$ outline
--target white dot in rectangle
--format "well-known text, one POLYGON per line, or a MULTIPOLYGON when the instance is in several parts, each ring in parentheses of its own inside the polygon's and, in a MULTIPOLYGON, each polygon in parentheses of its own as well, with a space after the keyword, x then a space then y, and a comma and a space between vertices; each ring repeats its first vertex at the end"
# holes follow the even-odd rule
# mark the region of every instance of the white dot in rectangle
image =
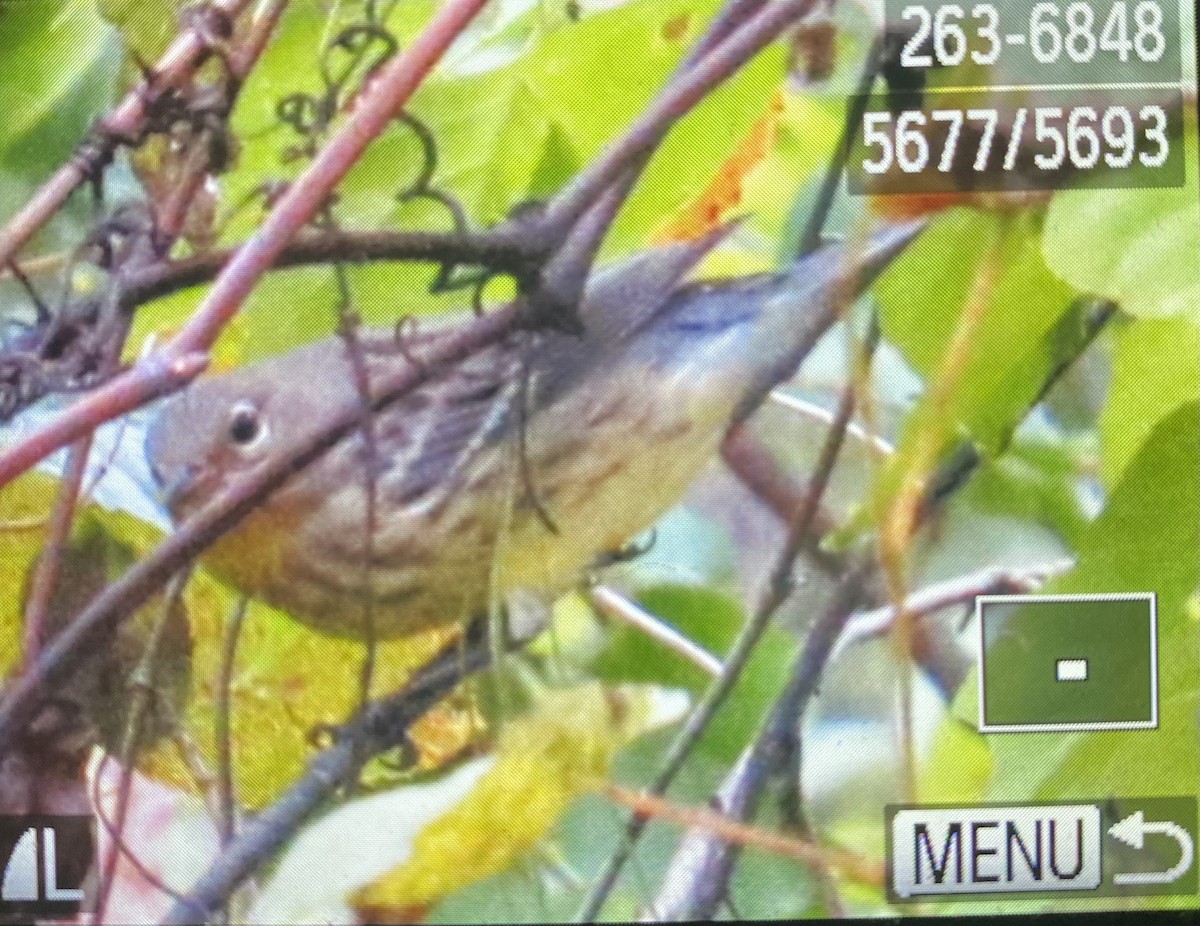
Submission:
POLYGON ((1056 663, 1056 680, 1061 682, 1066 681, 1086 681, 1088 676, 1088 661, 1084 659, 1058 659, 1056 663))

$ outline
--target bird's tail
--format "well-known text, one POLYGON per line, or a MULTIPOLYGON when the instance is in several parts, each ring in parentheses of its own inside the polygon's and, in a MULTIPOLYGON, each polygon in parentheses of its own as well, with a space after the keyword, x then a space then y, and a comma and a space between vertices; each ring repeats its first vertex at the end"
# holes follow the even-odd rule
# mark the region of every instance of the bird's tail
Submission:
POLYGON ((923 221, 888 226, 872 235, 866 242, 845 242, 824 246, 780 271, 743 278, 693 282, 676 290, 628 343, 629 359, 676 375, 677 379, 702 379, 723 392, 735 422, 751 415, 772 388, 792 376, 820 338, 925 227, 923 221))
POLYGON ((732 417, 734 423, 743 420, 755 411, 770 391, 795 373, 821 337, 923 231, 926 223, 921 220, 891 225, 877 231, 865 242, 848 241, 827 245, 800 259, 769 282, 761 294, 755 339, 762 347, 761 362, 754 364, 752 378, 732 417))

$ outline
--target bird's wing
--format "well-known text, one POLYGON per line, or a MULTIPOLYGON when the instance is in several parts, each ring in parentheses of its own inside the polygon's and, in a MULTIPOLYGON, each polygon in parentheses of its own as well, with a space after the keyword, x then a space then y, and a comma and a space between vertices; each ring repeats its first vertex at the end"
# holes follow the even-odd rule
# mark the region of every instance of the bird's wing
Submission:
POLYGON ((403 429, 403 433, 391 432, 406 450, 392 462, 394 477, 385 481, 393 498, 405 504, 453 491, 472 460, 515 436, 517 431, 574 386, 585 382, 588 372, 601 369, 669 299, 687 273, 728 234, 732 226, 725 225, 695 240, 643 251, 626 260, 598 270, 590 280, 579 313, 585 329, 582 336, 546 331, 518 336, 473 355, 450 374, 421 389, 399 404, 396 415, 382 416, 380 441, 389 439, 384 429, 403 429))
POLYGON ((641 251, 627 259, 597 270, 589 281, 580 310, 580 318, 586 332, 584 339, 594 351, 598 347, 623 344, 634 332, 650 321, 676 290, 684 279, 739 223, 735 221, 722 225, 695 239, 641 251))
POLYGON ((688 275, 738 224, 731 221, 696 239, 642 251, 624 260, 597 270, 589 281, 579 312, 584 331, 581 337, 550 332, 539 334, 531 355, 533 378, 530 402, 531 414, 544 409, 576 386, 586 388, 592 376, 613 365, 636 337, 668 304, 688 275))
POLYGON ((404 448, 388 462, 389 468, 380 485, 398 505, 424 504, 453 492, 472 461, 484 450, 492 447, 511 431, 516 418, 521 376, 519 345, 502 343, 480 352, 459 366, 454 371, 407 396, 396 404, 394 412, 379 416, 377 426, 379 443, 404 448))

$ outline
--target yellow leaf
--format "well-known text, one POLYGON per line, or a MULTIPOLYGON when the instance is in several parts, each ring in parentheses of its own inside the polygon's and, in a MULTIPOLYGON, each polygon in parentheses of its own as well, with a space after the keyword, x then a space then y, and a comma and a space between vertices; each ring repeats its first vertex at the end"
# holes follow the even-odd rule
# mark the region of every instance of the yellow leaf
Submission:
POLYGON ((661 701, 648 686, 625 686, 611 690, 594 683, 550 695, 533 713, 508 725, 498 741, 496 761, 462 802, 419 834, 410 858, 358 893, 355 906, 377 913, 420 909, 455 891, 506 870, 543 839, 575 799, 592 790, 608 774, 618 749, 662 720, 661 701))

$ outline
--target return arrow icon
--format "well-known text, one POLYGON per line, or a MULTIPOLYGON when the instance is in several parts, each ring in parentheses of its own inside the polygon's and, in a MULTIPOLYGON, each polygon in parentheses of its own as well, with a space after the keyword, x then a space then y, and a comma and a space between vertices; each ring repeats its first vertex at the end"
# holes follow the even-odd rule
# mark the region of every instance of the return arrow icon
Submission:
POLYGON ((1108 834, 1138 851, 1144 848, 1146 834, 1157 834, 1169 836, 1178 843, 1180 850, 1180 860, 1168 870, 1159 872, 1127 872, 1114 874, 1113 881, 1115 885, 1167 884, 1177 880, 1189 870, 1194 860, 1194 843, 1190 834, 1182 827, 1171 821, 1146 821, 1143 811, 1138 810, 1109 828, 1108 834))

